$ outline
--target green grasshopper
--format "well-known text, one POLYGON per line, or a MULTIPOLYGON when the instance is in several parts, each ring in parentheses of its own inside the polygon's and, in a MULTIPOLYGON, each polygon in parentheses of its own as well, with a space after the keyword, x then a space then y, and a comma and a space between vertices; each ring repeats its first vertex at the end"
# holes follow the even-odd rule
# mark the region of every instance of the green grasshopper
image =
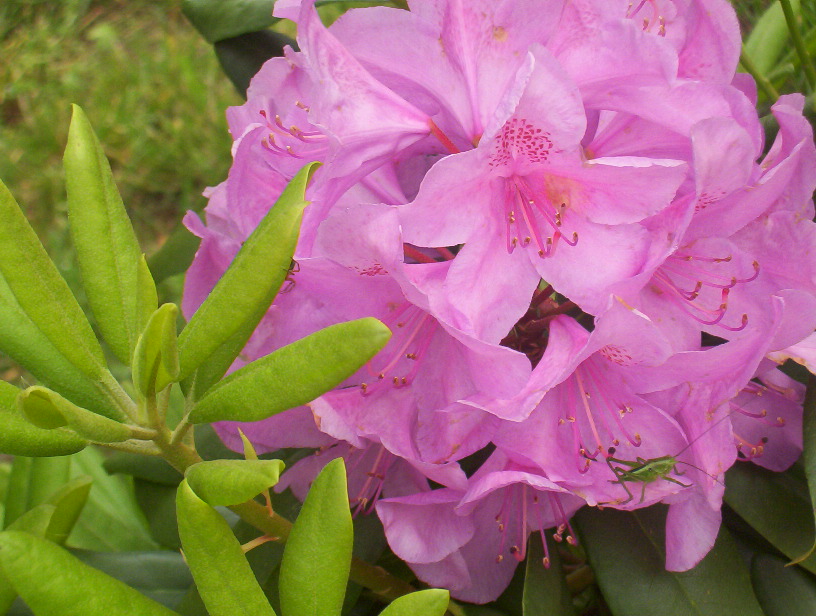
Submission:
POLYGON ((620 484, 628 495, 627 499, 618 503, 622 505, 631 502, 634 496, 626 484, 638 482, 642 484, 640 502, 644 502, 646 486, 660 479, 668 481, 684 487, 691 487, 692 484, 685 484, 668 475, 673 471, 679 475, 683 474, 675 469, 678 462, 675 456, 665 456, 648 459, 637 457, 635 462, 612 457, 615 452, 615 447, 610 447, 608 451, 609 455, 604 457, 610 469, 616 476, 616 480, 610 482, 620 484), (629 468, 613 465, 613 463, 624 465, 629 468))

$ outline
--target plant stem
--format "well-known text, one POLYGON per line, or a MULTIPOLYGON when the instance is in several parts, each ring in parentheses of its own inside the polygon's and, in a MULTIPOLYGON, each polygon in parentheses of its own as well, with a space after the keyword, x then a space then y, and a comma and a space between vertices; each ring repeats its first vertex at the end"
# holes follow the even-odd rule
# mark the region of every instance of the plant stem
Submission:
POLYGON ((755 80, 758 86, 765 94, 773 104, 778 99, 780 95, 765 75, 761 73, 752 60, 743 49, 740 56, 740 62, 742 65, 755 80))
POLYGON ((816 89, 816 67, 809 55, 802 37, 798 22, 789 0, 779 0, 784 14, 793 43, 801 62, 809 87, 811 93, 816 89))

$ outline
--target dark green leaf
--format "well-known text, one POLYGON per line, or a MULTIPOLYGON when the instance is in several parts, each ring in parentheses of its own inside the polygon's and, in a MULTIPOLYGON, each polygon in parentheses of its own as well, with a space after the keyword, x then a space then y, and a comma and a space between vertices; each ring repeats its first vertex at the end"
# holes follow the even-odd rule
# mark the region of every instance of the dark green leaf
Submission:
POLYGON ((311 175, 319 163, 310 163, 303 167, 288 185, 277 201, 243 245, 230 266, 207 298, 194 314, 179 336, 180 378, 185 379, 206 362, 206 372, 197 374, 195 388, 201 395, 213 383, 221 378, 245 344, 276 295, 287 274, 298 237, 303 210, 307 204, 304 194, 311 175))
POLYGON ((172 616, 172 612, 122 583, 79 561, 63 549, 50 542, 21 531, 5 531, 0 534, 0 565, 15 589, 38 616, 110 616, 138 614, 142 616, 172 616))
POLYGON ((175 488, 182 479, 182 475, 166 461, 162 458, 147 456, 124 452, 117 452, 105 458, 103 466, 108 474, 123 474, 148 481, 171 486, 175 488))
POLYGON ((101 443, 120 442, 127 440, 132 436, 129 428, 121 423, 79 407, 47 388, 39 386, 32 386, 21 392, 17 398, 19 407, 28 420, 37 427, 50 430, 67 426, 83 438, 101 443))
POLYGON ((585 507, 576 514, 574 520, 605 599, 616 616, 737 616, 762 616, 762 612, 753 594, 747 569, 726 529, 722 527, 714 548, 694 569, 686 572, 665 571, 665 529, 666 507, 654 506, 632 512, 585 507))
POLYGON ((87 376, 93 379, 101 379, 108 375, 103 352, 85 316, 64 280, 60 275, 8 189, 0 181, 0 272, 19 305, 28 317, 54 346, 60 354, 87 376))
POLYGON ((325 466, 312 485, 300 513, 288 537, 281 566, 280 583, 280 593, 281 605, 284 616, 340 616, 351 561, 353 540, 352 520, 349 510, 345 468, 342 459, 336 459, 325 466))
POLYGON ((187 484, 186 480, 179 485, 177 500, 179 531, 186 560, 192 573, 201 597, 212 616, 238 616, 242 614, 249 616, 274 615, 243 553, 240 545, 225 520, 211 507, 199 498, 187 484))
POLYGON ((331 326, 290 344, 239 369, 214 386, 196 405, 191 412, 190 420, 195 423, 229 420, 242 421, 258 421, 274 414, 306 403, 336 386, 355 372, 376 354, 387 342, 391 334, 387 327, 371 317, 331 326))
MULTIPOLYGON (((806 553, 813 540, 814 532, 813 512, 807 496, 807 487, 798 481, 789 473, 774 473, 751 464, 735 464, 726 474, 725 502, 752 527, 786 556, 793 558, 806 553)), ((806 569, 816 573, 816 556, 811 555, 799 564, 806 569)))
POLYGON ((216 54, 224 72, 230 79, 238 92, 245 98, 251 80, 265 62, 272 57, 282 56, 284 47, 288 45, 297 50, 296 42, 285 35, 269 30, 250 32, 215 42, 214 46, 216 54))
POLYGON ((183 0, 182 8, 185 15, 208 42, 213 43, 220 40, 237 36, 242 34, 267 28, 278 20, 272 16, 274 0, 183 0))
POLYGON ((153 254, 148 260, 148 265, 156 284, 172 276, 186 272, 193 260, 200 243, 200 239, 191 233, 183 224, 179 223, 158 251, 153 254))
POLYGON ((212 506, 229 506, 239 504, 253 498, 265 490, 277 484, 284 465, 280 460, 216 460, 201 462, 188 468, 185 475, 188 485, 203 501, 212 506))
POLYGON ((561 566, 561 560, 556 546, 549 536, 544 539, 548 542, 549 566, 545 567, 543 560, 544 556, 542 537, 535 533, 529 538, 523 596, 523 616, 572 616, 574 612, 570 593, 566 583, 566 578, 561 566))
POLYGON ((136 478, 134 478, 134 488, 136 499, 147 521, 153 539, 160 545, 170 549, 178 550, 182 547, 178 533, 178 528, 176 512, 176 494, 178 483, 172 486, 136 478))
POLYGON ((785 560, 775 556, 765 554, 755 556, 752 561, 751 570, 751 576, 756 594, 766 616, 811 616, 816 613, 816 579, 798 567, 785 567, 785 560))
POLYGON ((147 324, 138 339, 133 356, 132 368, 134 385, 142 396, 147 398, 164 389, 178 378, 179 366, 176 327, 178 308, 175 304, 164 304, 151 315, 147 324))
POLYGON ((381 612, 380 616, 444 616, 448 607, 449 597, 449 593, 447 590, 435 589, 430 589, 422 591, 411 593, 398 598, 391 603, 386 609, 381 612))
MULTIPOLYGON (((816 376, 809 375, 806 395, 803 407, 803 458, 811 502, 812 513, 816 516, 816 376)), ((816 550, 816 536, 809 550, 793 558, 792 563, 801 563, 813 555, 816 550)))
POLYGON ((73 104, 73 112, 64 159, 70 228, 87 298, 96 319, 99 330, 116 356, 125 364, 129 364, 138 338, 157 305, 156 289, 143 258, 142 253, 111 172, 110 165, 87 117, 79 106, 73 104))
POLYGON ((63 456, 77 452, 87 446, 87 442, 76 434, 67 429, 47 430, 36 427, 22 417, 17 408, 16 399, 20 390, 12 385, 0 380, 0 452, 13 455, 38 457, 43 456, 63 456))

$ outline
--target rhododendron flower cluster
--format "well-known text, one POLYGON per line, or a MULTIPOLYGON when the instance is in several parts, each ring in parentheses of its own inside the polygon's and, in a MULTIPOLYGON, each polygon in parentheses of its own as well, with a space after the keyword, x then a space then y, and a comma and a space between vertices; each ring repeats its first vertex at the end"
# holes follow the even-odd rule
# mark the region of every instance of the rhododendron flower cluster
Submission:
MULTIPOLYGON (((347 460, 351 508, 380 516, 391 547, 425 581, 470 602, 487 602, 505 589, 533 531, 575 543, 570 518, 582 505, 629 509, 667 502, 666 567, 689 570, 711 549, 719 529, 724 472, 739 459, 783 471, 800 454, 803 387, 777 370, 790 357, 811 365, 816 309, 816 234, 811 197, 816 184, 816 153, 800 95, 783 96, 772 109, 780 131, 766 154, 752 79, 735 71, 741 44, 736 18, 727 0, 409 0, 410 10, 380 7, 351 10, 326 29, 310 0, 277 0, 276 15, 297 21, 299 50, 268 61, 251 83, 247 103, 228 112, 235 161, 226 181, 210 191, 205 223, 190 213, 185 222, 203 241, 186 280, 184 311, 193 313, 288 181, 304 163, 319 160, 289 281, 245 348, 242 361, 252 360, 328 325, 364 316, 379 317, 394 333, 384 350, 341 386, 305 406, 241 428, 260 451, 306 446, 316 450, 285 473, 282 485, 302 496, 318 470, 336 456, 347 460), (670 455, 668 466, 647 477, 630 472, 650 461, 670 455)), ((238 424, 216 425, 226 443, 239 449, 238 424)))

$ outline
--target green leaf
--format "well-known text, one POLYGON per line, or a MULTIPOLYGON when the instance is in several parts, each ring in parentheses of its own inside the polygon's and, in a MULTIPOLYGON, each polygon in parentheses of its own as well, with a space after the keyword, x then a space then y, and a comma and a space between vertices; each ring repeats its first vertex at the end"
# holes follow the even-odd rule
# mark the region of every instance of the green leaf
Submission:
POLYGON ((381 612, 380 616, 442 616, 446 613, 449 601, 449 593, 447 590, 435 589, 429 589, 408 594, 398 598, 391 603, 386 609, 381 612))
POLYGON ((13 455, 37 457, 44 456, 62 456, 72 454, 87 446, 87 442, 72 431, 64 429, 47 430, 36 427, 22 417, 17 407, 16 399, 21 390, 4 381, 0 381, 0 452, 13 455))
POLYGON ((331 326, 292 343, 239 369, 214 386, 195 406, 190 414, 190 420, 195 423, 231 420, 248 422, 261 420, 279 412, 307 403, 336 386, 355 372, 375 355, 387 342, 391 334, 387 327, 371 317, 331 326))
POLYGON ((261 30, 242 34, 231 38, 221 40, 214 43, 214 48, 223 72, 227 75, 241 96, 246 100, 246 93, 252 78, 260 69, 266 61, 273 57, 283 56, 284 47, 288 45, 297 50, 297 45, 295 41, 286 35, 270 30, 261 30))
POLYGON ((678 573, 665 570, 665 530, 666 506, 654 506, 632 512, 586 507, 579 511, 574 520, 605 599, 615 616, 717 616, 762 616, 762 612, 753 594, 747 569, 726 529, 721 527, 716 544, 709 554, 692 570, 678 573))
POLYGON ((25 313, 3 277, 0 275, 0 348, 3 352, 30 371, 41 383, 60 393, 77 404, 111 418, 124 418, 122 412, 116 408, 115 404, 105 392, 99 381, 90 378, 61 354, 25 313))
POLYGON ((138 338, 151 314, 157 307, 156 289, 143 258, 139 245, 112 175, 109 163, 86 115, 78 105, 72 105, 73 112, 63 161, 65 170, 69 219, 71 232, 87 298, 96 319, 99 330, 116 356, 125 364, 129 364, 138 338))
POLYGON ((250 616, 275 615, 260 588, 237 540, 223 517, 198 497, 185 480, 180 484, 177 495, 177 506, 179 531, 186 560, 195 580, 202 599, 212 616, 250 616))
POLYGON ((23 311, 62 355, 87 376, 96 379, 104 378, 107 372, 103 352, 85 316, 64 280, 60 275, 8 189, 0 181, 0 272, 23 311))
POLYGON ((178 314, 178 307, 173 303, 164 304, 151 315, 145 328, 139 337, 133 356, 133 383, 139 393, 145 398, 152 397, 157 392, 161 391, 177 379, 179 371, 176 325, 178 314))
POLYGON ((162 246, 148 260, 149 269, 154 279, 157 284, 172 276, 186 272, 192 262, 200 244, 200 239, 191 233, 183 223, 178 223, 162 246))
POLYGON ((172 608, 179 603, 193 582, 189 569, 178 551, 163 551, 114 553, 79 550, 71 550, 72 554, 81 561, 113 577, 157 602, 172 608))
POLYGON ((0 565, 17 592, 38 616, 109 616, 138 614, 142 616, 171 616, 173 612, 120 582, 89 566, 82 563, 63 549, 50 542, 21 531, 5 531, 0 534, 0 565))
POLYGON ((148 456, 125 452, 117 452, 106 457, 103 464, 105 470, 109 475, 118 473, 161 484, 176 487, 184 477, 163 458, 148 456))
POLYGON ((29 510, 41 504, 48 502, 49 498, 69 480, 72 456, 36 458, 14 457, 5 502, 4 528, 6 528, 29 510))
POLYGON ((300 514, 294 524, 287 541, 281 566, 280 581, 280 597, 283 616, 340 616, 350 568, 353 540, 352 520, 349 508, 345 469, 342 459, 336 459, 327 464, 312 484, 300 514))
POLYGON ((573 616, 574 612, 571 596, 561 564, 560 556, 557 548, 552 540, 548 535, 543 538, 538 534, 534 534, 529 538, 522 604, 524 616, 573 616), (547 540, 550 559, 548 568, 543 564, 544 552, 542 540, 547 540))
POLYGON ((751 576, 756 594, 766 616, 811 616, 816 613, 816 580, 798 567, 785 567, 785 560, 774 556, 765 554, 754 557, 751 566, 751 576))
MULTIPOLYGON (((813 539, 814 533, 813 513, 808 499, 806 486, 797 480, 789 473, 775 473, 751 464, 734 464, 726 476, 725 502, 752 527, 786 556, 793 558, 806 553, 813 539)), ((816 574, 816 556, 811 555, 798 564, 816 574)))
POLYGON ((40 428, 50 430, 67 426, 83 438, 104 443, 125 441, 132 437, 130 429, 125 425, 77 406, 51 390, 40 386, 32 386, 19 393, 17 401, 21 411, 31 423, 40 428))
POLYGON ((182 9, 184 14, 208 42, 213 43, 220 40, 237 36, 249 32, 265 29, 280 20, 272 16, 274 0, 183 0, 182 9))
POLYGON ((302 213, 307 204, 304 195, 309 179, 319 163, 310 163, 303 167, 288 185, 277 201, 243 245, 228 269, 182 331, 179 338, 180 379, 186 379, 197 368, 207 362, 207 373, 202 384, 202 374, 197 375, 196 390, 203 393, 211 384, 221 378, 245 344, 272 302, 287 274, 298 238, 302 213))
POLYGON ((162 546, 174 550, 182 549, 178 531, 176 508, 176 495, 178 482, 172 486, 140 479, 134 477, 134 490, 136 499, 147 521, 152 538, 162 546))
POLYGON ((185 475, 188 484, 198 497, 211 506, 229 506, 242 503, 253 498, 265 490, 277 484, 285 463, 279 460, 215 460, 197 463, 188 468, 185 475))
MULTIPOLYGON (((744 44, 744 51, 751 59, 759 71, 764 74, 768 74, 775 66, 780 55, 789 43, 789 32, 782 8, 778 2, 773 2, 757 21, 744 44)), ((800 4, 798 0, 792 0, 792 5, 796 14, 800 15, 800 4)))
POLYGON ((149 533, 146 522, 133 494, 132 479, 121 475, 111 476, 106 473, 102 465, 105 457, 92 446, 70 457, 72 464, 72 476, 89 475, 94 479, 88 500, 68 541, 68 545, 79 548, 85 548, 100 551, 132 551, 155 550, 158 546, 149 533))
MULTIPOLYGON (((811 502, 812 515, 816 516, 816 376, 809 374, 805 400, 803 406, 803 459, 811 502)), ((797 564, 806 560, 816 552, 816 536, 809 550, 792 559, 791 564, 797 564)))
POLYGON ((45 538, 59 545, 64 544, 77 522, 82 511, 88 500, 93 481, 92 477, 85 475, 81 475, 73 479, 64 485, 48 499, 47 504, 55 506, 55 510, 48 527, 45 538))

